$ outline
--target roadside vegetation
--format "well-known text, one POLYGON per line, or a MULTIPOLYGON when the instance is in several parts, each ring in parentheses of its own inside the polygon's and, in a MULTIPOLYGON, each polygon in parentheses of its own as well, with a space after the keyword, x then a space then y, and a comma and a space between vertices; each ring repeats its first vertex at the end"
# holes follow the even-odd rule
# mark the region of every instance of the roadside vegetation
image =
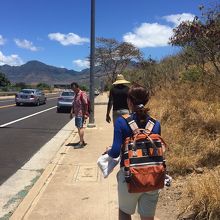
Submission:
POLYGON ((14 84, 10 82, 10 81, 6 76, 4 73, 0 72, 0 92, 3 92, 0 94, 12 94, 17 92, 21 90, 21 89, 32 88, 38 89, 40 90, 44 90, 46 92, 50 92, 54 89, 51 86, 45 83, 40 83, 32 85, 27 84, 23 82, 14 83, 14 84))

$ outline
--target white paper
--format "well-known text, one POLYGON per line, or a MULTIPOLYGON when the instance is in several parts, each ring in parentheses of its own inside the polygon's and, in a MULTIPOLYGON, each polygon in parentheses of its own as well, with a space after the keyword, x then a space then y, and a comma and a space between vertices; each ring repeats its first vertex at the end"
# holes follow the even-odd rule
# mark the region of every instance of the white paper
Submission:
POLYGON ((98 165, 103 174, 104 178, 107 178, 109 174, 113 171, 114 168, 119 162, 120 157, 116 158, 113 158, 108 155, 109 154, 104 154, 99 157, 97 161, 97 165, 98 165))

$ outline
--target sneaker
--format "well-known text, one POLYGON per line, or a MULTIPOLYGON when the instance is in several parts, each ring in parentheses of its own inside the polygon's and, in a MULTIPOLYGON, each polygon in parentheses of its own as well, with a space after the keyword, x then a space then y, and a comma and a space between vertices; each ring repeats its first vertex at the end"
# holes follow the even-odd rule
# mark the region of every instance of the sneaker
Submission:
MULTIPOLYGON (((78 146, 80 143, 80 141, 73 143, 72 146, 78 146)), ((81 145, 85 146, 88 144, 83 141, 83 144, 81 145)))
POLYGON ((84 148, 85 145, 83 144, 85 143, 81 144, 79 143, 78 145, 74 146, 74 149, 77 149, 84 148))
POLYGON ((71 144, 73 145, 71 146, 76 146, 80 144, 80 142, 76 142, 71 144))

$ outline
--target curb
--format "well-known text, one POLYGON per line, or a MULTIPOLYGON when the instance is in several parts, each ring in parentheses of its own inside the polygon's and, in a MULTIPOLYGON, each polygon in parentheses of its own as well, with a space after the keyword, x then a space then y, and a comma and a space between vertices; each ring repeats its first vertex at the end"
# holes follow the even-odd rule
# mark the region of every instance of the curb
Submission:
POLYGON ((8 219, 13 220, 22 220, 28 212, 34 205, 35 200, 39 194, 43 191, 46 186, 50 181, 56 168, 60 161, 62 161, 65 155, 69 148, 66 145, 69 141, 76 138, 76 136, 72 136, 74 132, 74 129, 73 131, 65 141, 59 150, 51 161, 45 169, 44 171, 37 181, 33 186, 28 193, 15 210, 11 217, 8 219))

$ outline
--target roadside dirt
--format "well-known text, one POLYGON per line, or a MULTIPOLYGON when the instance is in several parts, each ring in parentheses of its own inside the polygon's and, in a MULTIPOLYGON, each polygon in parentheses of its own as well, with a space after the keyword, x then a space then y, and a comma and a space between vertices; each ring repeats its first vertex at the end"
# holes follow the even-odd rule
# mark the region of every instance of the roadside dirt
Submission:
POLYGON ((193 219, 192 216, 193 213, 189 211, 183 214, 181 214, 183 211, 183 207, 187 207, 190 202, 188 197, 187 199, 187 195, 183 192, 187 186, 187 184, 191 178, 196 178, 196 174, 191 174, 193 175, 189 175, 186 177, 182 177, 174 178, 170 187, 166 187, 162 190, 161 191, 159 201, 157 206, 157 210, 156 215, 160 220, 189 220, 193 219))
POLYGON ((156 216, 161 220, 177 220, 180 212, 178 205, 178 204, 181 199, 182 195, 183 184, 177 179, 173 179, 172 184, 170 187, 166 187, 162 190, 161 190, 160 194, 159 203, 158 201, 156 216))

